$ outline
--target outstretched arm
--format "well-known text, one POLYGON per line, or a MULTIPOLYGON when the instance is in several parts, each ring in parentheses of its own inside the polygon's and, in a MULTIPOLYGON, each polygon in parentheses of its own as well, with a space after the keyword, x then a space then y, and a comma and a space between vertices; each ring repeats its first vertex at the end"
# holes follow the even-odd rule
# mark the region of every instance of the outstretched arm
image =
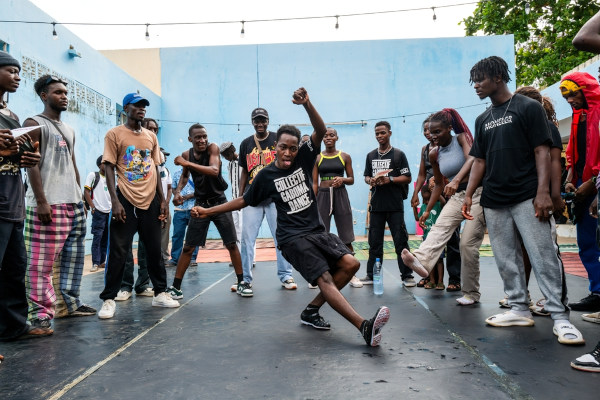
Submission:
POLYGON ((592 52, 593 53, 600 53, 600 11, 584 24, 574 38, 572 42, 573 46, 579 50, 592 52))
POLYGON ((191 211, 191 216, 195 218, 205 218, 214 215, 232 211, 239 210, 247 206, 243 196, 242 196, 225 203, 209 208, 205 208, 198 206, 193 207, 191 211))
POLYGON ((312 140, 315 146, 319 148, 322 142, 324 136, 326 132, 326 127, 321 117, 310 101, 308 94, 305 88, 301 87, 294 92, 292 100, 293 104, 303 105, 309 117, 314 130, 312 136, 312 140))

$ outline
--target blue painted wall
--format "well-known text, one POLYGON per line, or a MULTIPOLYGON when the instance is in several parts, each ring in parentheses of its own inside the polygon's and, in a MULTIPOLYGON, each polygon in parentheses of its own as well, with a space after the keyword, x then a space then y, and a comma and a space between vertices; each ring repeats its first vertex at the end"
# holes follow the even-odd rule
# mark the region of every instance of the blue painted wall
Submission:
MULTIPOLYGON (((269 110, 271 131, 284 123, 310 124, 303 108, 292 104, 291 95, 298 86, 306 87, 313 102, 326 122, 366 121, 364 127, 360 124, 335 126, 339 135, 338 147, 352 156, 356 183, 348 188, 353 209, 355 234, 364 236, 368 188, 362 179, 367 152, 377 147, 374 135, 374 124, 380 120, 388 120, 392 126, 392 144, 406 153, 415 180, 418 172, 420 150, 425 142, 421 132, 421 123, 428 114, 446 107, 457 108, 471 128, 475 119, 487 106, 479 100, 469 82, 469 72, 474 63, 487 56, 498 54, 514 67, 513 36, 495 36, 441 39, 395 40, 233 46, 161 49, 162 79, 162 99, 161 144, 172 153, 180 153, 190 147, 187 141, 187 128, 196 121, 207 127, 210 140, 217 143, 232 141, 239 149, 239 143, 254 132, 250 122, 250 113, 257 105, 269 110)), ((415 224, 408 199, 405 203, 406 224, 410 233, 415 233, 415 224)), ((260 236, 271 236, 264 223, 260 236)), ((311 127, 300 127, 303 132, 310 133, 311 127)), ((213 228, 208 236, 219 237, 213 228)))
MULTIPOLYGON (((96 159, 102 152, 104 136, 108 129, 116 125, 116 103, 121 104, 125 93, 138 91, 150 100, 151 105, 148 109, 148 115, 161 116, 161 99, 147 88, 62 26, 57 26, 58 40, 52 40, 52 26, 0 23, 0 40, 9 44, 9 52, 22 63, 21 84, 17 92, 9 96, 9 106, 20 118, 22 123, 26 118, 43 112, 43 106, 32 86, 38 77, 46 73, 55 74, 69 81, 70 99, 69 110, 63 114, 63 120, 75 128, 76 134, 75 154, 83 185, 83 181, 89 172, 97 170, 96 159), (67 54, 70 44, 81 54, 81 58, 72 58, 67 54)), ((0 0, 0 8, 3 18, 48 21, 53 19, 28 1, 16 0, 0 0)))

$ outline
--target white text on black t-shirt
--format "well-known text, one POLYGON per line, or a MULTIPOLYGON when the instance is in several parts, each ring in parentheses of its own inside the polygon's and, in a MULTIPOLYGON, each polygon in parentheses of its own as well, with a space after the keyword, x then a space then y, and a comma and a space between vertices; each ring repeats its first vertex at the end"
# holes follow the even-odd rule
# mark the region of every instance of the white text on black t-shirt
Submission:
POLYGON ((295 172, 288 176, 280 178, 274 180, 275 187, 284 202, 289 206, 290 210, 287 214, 292 214, 308 208, 312 202, 309 195, 309 190, 310 190, 306 184, 306 180, 304 172, 302 168, 298 168, 295 172))

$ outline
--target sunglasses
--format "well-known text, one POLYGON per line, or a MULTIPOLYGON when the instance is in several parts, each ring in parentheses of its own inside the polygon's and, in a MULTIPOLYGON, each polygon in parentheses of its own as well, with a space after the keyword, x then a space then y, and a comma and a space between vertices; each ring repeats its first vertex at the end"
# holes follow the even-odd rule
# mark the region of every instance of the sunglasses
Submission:
POLYGON ((45 84, 46 86, 52 83, 61 83, 65 85, 67 85, 67 82, 64 80, 56 76, 52 75, 46 79, 45 84))

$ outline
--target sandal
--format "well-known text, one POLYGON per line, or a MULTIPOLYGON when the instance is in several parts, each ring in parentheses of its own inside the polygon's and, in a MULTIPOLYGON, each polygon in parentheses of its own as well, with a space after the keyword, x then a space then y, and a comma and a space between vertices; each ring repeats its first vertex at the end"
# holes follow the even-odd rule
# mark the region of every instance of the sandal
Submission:
POLYGON ((436 290, 443 290, 445 289, 445 285, 444 284, 440 282, 441 283, 438 283, 435 287, 436 290))
POLYGON ((434 289, 435 287, 435 283, 431 281, 430 281, 426 283, 424 287, 426 289, 434 289))
POLYGON ((461 291, 461 287, 460 283, 449 283, 446 289, 446 291, 451 292, 461 291))
POLYGON ((426 278, 421 279, 417 284, 417 287, 424 287, 428 281, 426 278))
POLYGON ((580 331, 576 327, 571 324, 560 324, 553 327, 553 332, 558 338, 559 343, 564 344, 573 344, 577 345, 582 344, 586 344, 580 331), (575 336, 573 337, 569 337, 566 335, 575 336))

